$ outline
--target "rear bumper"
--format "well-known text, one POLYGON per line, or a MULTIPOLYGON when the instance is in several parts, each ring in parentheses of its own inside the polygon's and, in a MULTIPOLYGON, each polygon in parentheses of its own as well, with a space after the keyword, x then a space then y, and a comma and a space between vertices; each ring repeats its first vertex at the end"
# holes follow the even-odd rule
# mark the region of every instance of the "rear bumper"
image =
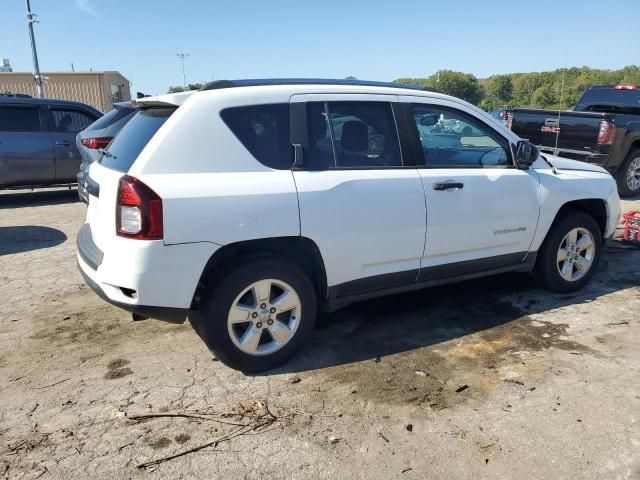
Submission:
POLYGON ((116 301, 110 298, 98 284, 94 279, 89 276, 78 260, 78 268, 86 284, 101 298, 111 304, 122 309, 141 316, 178 324, 184 323, 187 317, 189 309, 185 309, 166 307, 160 307, 132 304, 128 304, 116 301))
POLYGON ((115 237, 104 243, 108 248, 100 249, 93 241, 90 224, 84 224, 78 233, 77 240, 77 260, 80 271, 86 283, 101 297, 110 303, 130 312, 179 324, 184 321, 190 308, 196 288, 205 265, 218 246, 208 243, 196 243, 166 246, 162 241, 142 241, 115 237))

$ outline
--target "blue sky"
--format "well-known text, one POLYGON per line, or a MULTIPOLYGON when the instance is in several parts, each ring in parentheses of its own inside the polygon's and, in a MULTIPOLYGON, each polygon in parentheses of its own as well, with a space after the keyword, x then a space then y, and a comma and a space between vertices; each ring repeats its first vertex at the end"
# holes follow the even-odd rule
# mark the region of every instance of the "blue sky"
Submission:
MULTIPOLYGON (((32 8, 42 22, 35 25, 41 71, 69 70, 72 61, 77 70, 119 70, 133 83, 131 92, 164 93, 168 86, 182 84, 181 64, 175 52, 188 52, 186 71, 188 82, 225 78, 300 77, 342 78, 349 75, 372 80, 390 80, 400 77, 426 76, 440 69, 454 69, 472 73, 480 78, 499 73, 547 70, 565 66, 583 66, 613 69, 632 64, 640 65, 640 1, 564 0, 511 1, 503 0, 441 0, 371 1, 327 0, 310 2, 302 0, 221 1, 109 0, 32 0, 32 8)), ((23 0, 0 0, 0 57, 10 59, 15 71, 31 71, 32 65, 23 0)))

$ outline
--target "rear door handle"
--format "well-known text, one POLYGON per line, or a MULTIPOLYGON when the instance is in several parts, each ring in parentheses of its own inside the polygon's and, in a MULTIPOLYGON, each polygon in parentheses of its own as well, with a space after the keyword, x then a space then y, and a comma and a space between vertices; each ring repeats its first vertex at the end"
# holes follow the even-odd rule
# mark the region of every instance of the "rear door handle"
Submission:
POLYGON ((70 142, 66 141, 56 141, 55 143, 56 145, 69 147, 70 146, 70 142))
POLYGON ((438 183, 434 183, 433 185, 433 189, 438 191, 442 191, 450 189, 459 189, 463 188, 464 184, 459 182, 440 182, 438 183))

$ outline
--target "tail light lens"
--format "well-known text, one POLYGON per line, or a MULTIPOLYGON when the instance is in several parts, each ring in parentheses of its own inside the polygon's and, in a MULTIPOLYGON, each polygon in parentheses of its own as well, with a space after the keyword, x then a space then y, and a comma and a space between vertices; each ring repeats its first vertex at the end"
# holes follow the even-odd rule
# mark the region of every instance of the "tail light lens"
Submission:
POLYGON ((129 238, 147 240, 163 239, 163 220, 162 199, 150 188, 142 182, 134 177, 126 175, 119 180, 116 210, 116 232, 118 236, 129 238))
POLYGON ((513 116, 514 115, 508 115, 507 120, 506 127, 510 130, 512 130, 513 116))
POLYGON ((113 138, 114 137, 98 137, 94 138, 85 138, 81 140, 81 144, 86 147, 90 149, 95 149, 106 148, 113 138))
POLYGON ((604 120, 600 122, 600 127, 597 140, 597 143, 601 145, 608 145, 613 144, 616 134, 616 126, 612 123, 604 120))
POLYGON ((616 90, 637 90, 638 88, 638 86, 634 85, 617 85, 613 88, 616 90))

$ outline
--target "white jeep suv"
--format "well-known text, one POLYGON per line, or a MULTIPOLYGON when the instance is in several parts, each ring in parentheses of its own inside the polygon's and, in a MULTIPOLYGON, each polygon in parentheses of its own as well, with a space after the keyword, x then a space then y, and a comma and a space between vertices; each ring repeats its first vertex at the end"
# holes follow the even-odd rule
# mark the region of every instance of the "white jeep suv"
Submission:
POLYGON ((90 199, 86 222, 78 233, 78 263, 85 281, 105 300, 134 313, 134 318, 149 317, 180 323, 188 317, 197 333, 223 363, 248 372, 271 369, 292 356, 313 328, 318 308, 330 312, 353 301, 508 271, 533 272, 541 284, 554 291, 567 292, 582 288, 593 274, 605 239, 613 234, 621 211, 615 181, 602 167, 537 154, 537 149, 515 135, 486 113, 461 100, 413 86, 363 81, 290 80, 214 81, 198 91, 138 99, 139 110, 92 167, 87 180, 90 199))

